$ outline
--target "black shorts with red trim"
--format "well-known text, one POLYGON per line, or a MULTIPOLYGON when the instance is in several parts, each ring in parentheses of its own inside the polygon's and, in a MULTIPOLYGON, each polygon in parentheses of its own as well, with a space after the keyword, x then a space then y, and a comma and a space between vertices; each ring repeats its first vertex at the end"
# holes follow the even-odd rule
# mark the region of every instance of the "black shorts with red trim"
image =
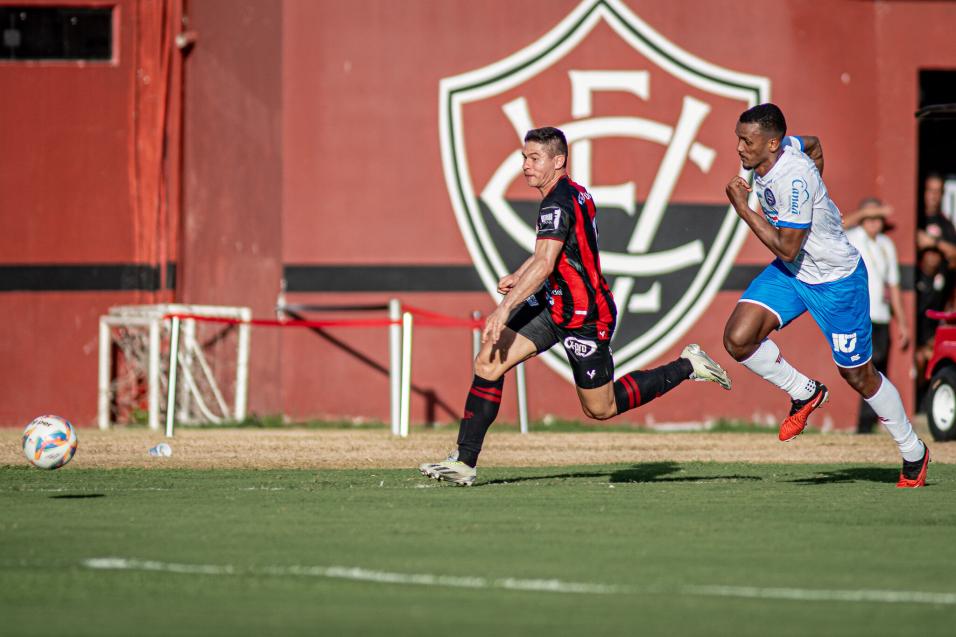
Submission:
POLYGON ((555 324, 548 305, 541 294, 530 298, 510 317, 507 327, 533 342, 539 354, 549 349, 558 342, 563 346, 572 370, 576 386, 585 389, 601 387, 614 379, 614 366, 609 343, 615 326, 601 323, 586 323, 581 327, 573 329, 563 328, 555 324))

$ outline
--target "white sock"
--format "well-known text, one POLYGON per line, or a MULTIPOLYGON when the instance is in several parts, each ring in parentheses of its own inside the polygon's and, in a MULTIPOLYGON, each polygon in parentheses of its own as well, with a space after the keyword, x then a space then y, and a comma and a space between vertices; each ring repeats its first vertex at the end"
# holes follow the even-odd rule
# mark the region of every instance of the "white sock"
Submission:
POLYGON ((812 396, 816 386, 814 382, 791 366, 782 356, 776 344, 769 339, 765 339, 751 356, 742 362, 744 366, 768 381, 787 392, 795 400, 807 400, 812 396))
POLYGON ((925 448, 923 444, 918 438, 906 414, 900 395, 895 387, 883 374, 879 373, 882 382, 880 387, 873 396, 865 399, 876 414, 885 428, 897 444, 904 460, 911 461, 917 461, 923 458, 925 448))

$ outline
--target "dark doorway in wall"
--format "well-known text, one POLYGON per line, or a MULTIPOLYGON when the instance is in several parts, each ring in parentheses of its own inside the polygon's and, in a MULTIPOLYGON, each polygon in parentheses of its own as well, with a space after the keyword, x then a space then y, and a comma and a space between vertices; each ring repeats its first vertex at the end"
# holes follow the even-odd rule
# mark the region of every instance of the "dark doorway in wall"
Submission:
POLYGON ((918 121, 918 168, 917 209, 922 217, 923 211, 923 181, 929 173, 940 173, 945 179, 943 206, 944 213, 951 218, 956 217, 956 153, 951 149, 956 137, 956 70, 920 70, 919 75, 920 98, 918 121))
MULTIPOLYGON (((924 198, 924 191, 927 175, 939 175, 943 180, 941 212, 952 220, 956 215, 956 154, 950 150, 956 135, 956 70, 934 70, 919 70, 919 102, 916 114, 918 131, 918 161, 916 197, 916 209, 918 213, 918 227, 938 239, 947 240, 944 223, 931 221, 928 225, 924 198)), ((915 333, 916 337, 915 359, 917 368, 916 391, 918 411, 927 411, 926 391, 930 385, 924 378, 924 370, 933 353, 933 337, 939 322, 926 318, 925 311, 929 309, 942 310, 947 307, 951 294, 953 274, 940 254, 932 250, 917 251, 917 260, 914 270, 914 286, 916 293, 915 333)), ((933 191, 939 194, 939 180, 932 180, 933 191)))

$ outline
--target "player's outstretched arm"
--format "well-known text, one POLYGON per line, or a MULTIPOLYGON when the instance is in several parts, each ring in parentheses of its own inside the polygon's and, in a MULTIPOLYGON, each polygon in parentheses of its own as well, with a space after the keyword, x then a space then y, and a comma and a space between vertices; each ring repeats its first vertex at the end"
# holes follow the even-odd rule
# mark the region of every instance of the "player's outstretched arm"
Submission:
POLYGON ((803 228, 776 228, 769 223, 763 215, 751 209, 748 200, 751 189, 750 185, 739 176, 735 176, 728 184, 726 188, 726 193, 737 214, 745 221, 760 241, 778 257, 785 261, 790 262, 794 261, 799 254, 807 234, 807 230, 803 228))
POLYGON ((803 152, 813 160, 820 174, 824 172, 824 160, 821 142, 818 137, 806 135, 799 135, 800 139, 803 145, 803 152))

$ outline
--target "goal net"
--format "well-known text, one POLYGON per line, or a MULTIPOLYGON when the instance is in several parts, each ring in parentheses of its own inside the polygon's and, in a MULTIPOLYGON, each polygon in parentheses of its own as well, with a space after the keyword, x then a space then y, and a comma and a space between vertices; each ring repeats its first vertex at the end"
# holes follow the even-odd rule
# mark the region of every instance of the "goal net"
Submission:
POLYGON ((102 430, 117 425, 145 423, 157 430, 166 417, 172 334, 170 314, 197 317, 181 319, 178 348, 174 416, 178 424, 220 423, 243 420, 246 415, 250 329, 251 309, 246 307, 157 304, 116 306, 99 319, 99 383, 98 424, 102 430), (223 319, 242 322, 209 322, 196 318, 223 319))

